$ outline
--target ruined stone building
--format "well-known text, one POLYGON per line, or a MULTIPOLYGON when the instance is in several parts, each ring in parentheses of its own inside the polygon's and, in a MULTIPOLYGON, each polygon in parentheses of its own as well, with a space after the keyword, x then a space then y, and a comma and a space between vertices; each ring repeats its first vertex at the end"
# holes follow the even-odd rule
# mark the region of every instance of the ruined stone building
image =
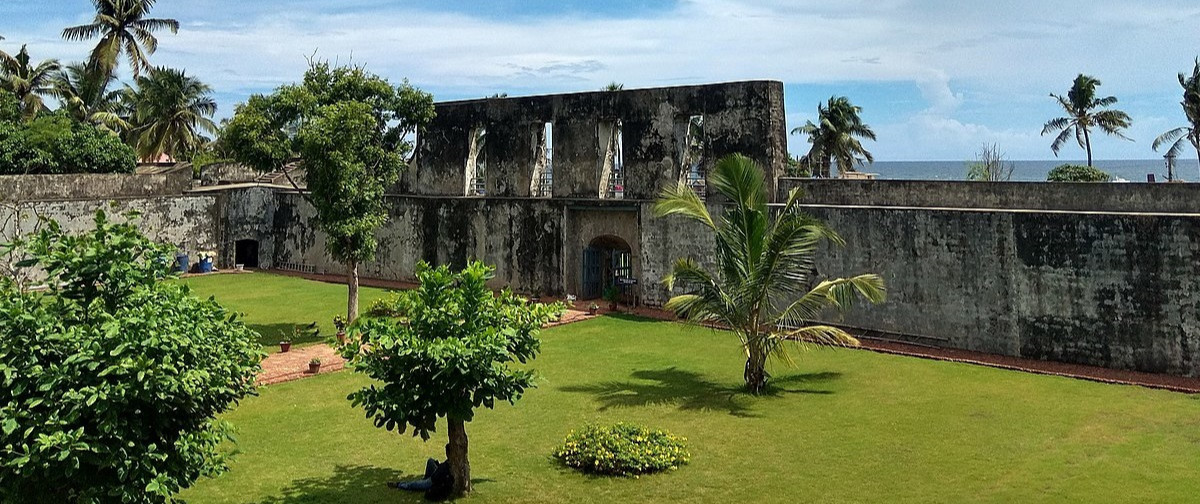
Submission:
MULTIPOLYGON (((816 266, 821 276, 838 277, 876 271, 886 279, 890 293, 886 305, 855 309, 837 322, 914 343, 1194 377, 1200 368, 1200 184, 1093 184, 811 180, 782 178, 787 152, 782 83, 754 81, 706 85, 437 103, 437 118, 420 137, 416 162, 386 199, 391 221, 379 232, 378 259, 359 268, 364 277, 411 281, 416 262, 459 265, 476 258, 497 266, 496 284, 522 292, 599 297, 606 286, 618 285, 630 299, 657 306, 670 297, 661 281, 678 257, 712 261, 713 237, 703 226, 679 219, 657 219, 650 212, 661 188, 683 181, 707 195, 706 174, 717 159, 732 152, 748 155, 763 167, 777 201, 793 187, 804 189, 806 210, 825 219, 848 240, 847 247, 824 250, 816 266)), ((84 227, 97 207, 141 210, 144 230, 191 253, 210 249, 219 253, 218 265, 340 274, 344 268, 329 258, 311 206, 277 177, 193 188, 190 171, 149 175, 77 175, 0 178, 0 192, 11 205, 0 211, 0 230, 29 229, 32 221, 11 209, 18 205, 72 226, 84 227)), ((710 210, 718 213, 722 202, 708 193, 710 210)))

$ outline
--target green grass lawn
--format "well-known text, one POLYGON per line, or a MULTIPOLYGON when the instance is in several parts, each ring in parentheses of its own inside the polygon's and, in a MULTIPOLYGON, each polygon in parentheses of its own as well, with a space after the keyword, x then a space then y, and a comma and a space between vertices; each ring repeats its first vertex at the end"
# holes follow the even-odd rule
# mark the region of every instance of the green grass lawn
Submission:
MULTIPOLYGON (((310 344, 334 335, 333 316, 346 314, 347 289, 345 285, 310 281, 294 277, 255 272, 243 274, 227 274, 190 277, 180 281, 189 285, 195 294, 202 297, 215 296, 222 305, 231 310, 244 313, 246 324, 261 334, 260 343, 268 348, 277 345, 283 335, 290 335, 296 325, 319 324, 320 334, 318 338, 308 337, 292 342, 297 345, 310 344)), ((387 290, 363 287, 360 291, 360 310, 365 311, 370 303, 387 295, 387 290)))
MULTIPOLYGON (((803 353, 798 369, 775 369, 775 395, 754 398, 740 393, 742 362, 736 342, 725 334, 674 323, 604 317, 545 331, 542 355, 533 363, 545 379, 520 402, 480 413, 469 426, 472 471, 477 481, 473 502, 741 502, 870 503, 1190 502, 1200 493, 1200 401, 1187 395, 848 350, 803 353), (613 422, 624 420, 665 428, 688 438, 693 462, 677 471, 638 479, 589 477, 559 467, 548 455, 570 430, 590 421, 613 422)), ((420 496, 387 489, 383 483, 420 472, 426 458, 443 456, 444 432, 428 442, 377 429, 344 399, 348 392, 369 382, 349 371, 268 387, 226 416, 239 428, 239 455, 228 474, 201 482, 182 496, 192 503, 365 503, 418 502, 420 496)), ((235 304, 226 289, 266 290, 267 281, 289 286, 284 304, 301 311, 283 318, 312 319, 296 300, 310 298, 288 281, 257 275, 203 279, 220 300, 251 312, 244 292, 235 304)), ((330 286, 330 314, 342 297, 339 286, 330 286)), ((324 293, 325 285, 304 286, 324 293)), ((265 323, 276 316, 255 315, 265 323)))

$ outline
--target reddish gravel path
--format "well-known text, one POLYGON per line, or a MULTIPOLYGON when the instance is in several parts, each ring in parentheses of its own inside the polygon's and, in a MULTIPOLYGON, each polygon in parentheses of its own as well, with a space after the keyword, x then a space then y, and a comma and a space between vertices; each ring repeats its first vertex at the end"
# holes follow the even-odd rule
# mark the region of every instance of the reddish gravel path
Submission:
MULTIPOLYGON (((1067 377, 1106 383, 1140 386, 1196 394, 1200 394, 1200 378, 1193 378, 1110 369, 1098 367, 1037 360, 910 344, 860 335, 863 350, 936 360, 971 364, 1041 374, 1067 377)), ((259 377, 260 384, 274 384, 311 376, 308 372, 308 363, 314 356, 322 360, 321 373, 344 369, 344 361, 327 345, 322 344, 292 349, 289 353, 272 353, 263 363, 263 371, 259 377)), ((623 308, 626 313, 662 320, 677 320, 673 314, 651 307, 623 308)), ((336 283, 344 283, 344 277, 332 275, 317 275, 272 271, 272 273, 336 283)), ((548 325, 554 326, 572 323, 593 317, 583 311, 573 308, 567 312, 561 321, 548 325)), ((362 279, 362 285, 386 288, 413 288, 413 284, 400 282, 362 279)))

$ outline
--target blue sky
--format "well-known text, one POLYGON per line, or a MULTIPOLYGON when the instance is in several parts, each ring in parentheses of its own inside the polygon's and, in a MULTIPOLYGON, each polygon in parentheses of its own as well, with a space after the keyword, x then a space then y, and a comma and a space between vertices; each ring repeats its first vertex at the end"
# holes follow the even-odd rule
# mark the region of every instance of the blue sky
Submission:
MULTIPOLYGON (((878 160, 967 160, 985 143, 997 143, 1010 159, 1051 159, 1050 138, 1039 135, 1043 122, 1059 113, 1049 93, 1065 93, 1075 75, 1083 71, 1102 80, 1101 93, 1116 95, 1135 121, 1128 134, 1135 142, 1102 137, 1093 142, 1098 159, 1141 159, 1158 157, 1149 147, 1157 134, 1183 123, 1177 73, 1189 70, 1200 49, 1200 4, 1193 1, 1029 0, 981 2, 954 0, 682 0, 678 1, 488 0, 398 1, 370 0, 159 0, 153 15, 181 20, 180 34, 163 33, 153 63, 183 68, 214 86, 222 118, 248 96, 300 78, 307 55, 360 63, 395 81, 405 78, 443 100, 488 96, 501 91, 513 95, 597 89, 614 80, 630 88, 762 78, 785 81, 789 129, 814 117, 816 105, 832 95, 845 95, 864 108, 863 116, 880 136, 868 146, 878 160)), ((13 53, 26 42, 35 58, 83 59, 91 45, 60 40, 61 28, 88 21, 92 14, 89 0, 0 0, 0 49, 13 53)), ((808 146, 800 136, 789 138, 789 150, 802 153, 808 146)), ((1083 154, 1070 146, 1062 158, 1079 159, 1083 154)))

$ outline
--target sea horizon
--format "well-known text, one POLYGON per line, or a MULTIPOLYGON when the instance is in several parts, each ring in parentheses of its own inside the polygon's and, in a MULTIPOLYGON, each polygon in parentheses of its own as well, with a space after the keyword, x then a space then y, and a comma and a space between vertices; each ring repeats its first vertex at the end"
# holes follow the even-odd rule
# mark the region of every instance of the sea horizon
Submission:
MULTIPOLYGON (((927 161, 878 161, 873 164, 860 167, 858 171, 876 174, 878 179, 891 180, 967 180, 967 170, 973 160, 931 160, 927 161)), ((1094 160, 1093 165, 1113 176, 1113 182, 1148 182, 1147 174, 1153 174, 1156 182, 1166 182, 1166 166, 1163 158, 1153 159, 1114 159, 1094 160)), ((1068 164, 1086 165, 1086 160, 1045 159, 1039 160, 1005 160, 1014 167, 1011 181, 1045 181, 1050 170, 1059 165, 1068 164)), ((1178 180, 1190 182, 1200 181, 1200 162, 1196 159, 1177 159, 1175 163, 1175 175, 1178 180)))

